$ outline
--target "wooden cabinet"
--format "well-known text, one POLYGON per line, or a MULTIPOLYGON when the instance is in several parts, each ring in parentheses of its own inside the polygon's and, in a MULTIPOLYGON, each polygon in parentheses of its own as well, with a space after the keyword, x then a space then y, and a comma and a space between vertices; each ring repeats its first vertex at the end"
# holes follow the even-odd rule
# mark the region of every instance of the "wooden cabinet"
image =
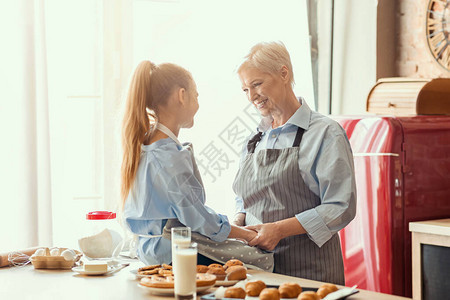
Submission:
POLYGON ((447 299, 450 294, 450 219, 444 219, 440 220, 434 220, 419 222, 413 222, 409 223, 409 228, 412 233, 412 269, 413 299, 447 299))

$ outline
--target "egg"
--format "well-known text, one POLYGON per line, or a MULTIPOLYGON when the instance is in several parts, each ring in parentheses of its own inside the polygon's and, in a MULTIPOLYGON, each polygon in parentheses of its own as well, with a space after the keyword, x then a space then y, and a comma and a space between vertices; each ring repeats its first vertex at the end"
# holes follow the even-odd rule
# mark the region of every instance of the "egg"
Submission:
POLYGON ((53 256, 59 256, 60 254, 60 249, 58 248, 52 248, 50 251, 50 255, 53 256))
POLYGON ((69 261, 74 260, 74 259, 76 255, 75 251, 71 249, 67 249, 65 250, 61 253, 61 257, 62 255, 66 261, 69 261))
POLYGON ((34 256, 46 256, 46 252, 44 248, 40 248, 36 250, 34 254, 34 256))

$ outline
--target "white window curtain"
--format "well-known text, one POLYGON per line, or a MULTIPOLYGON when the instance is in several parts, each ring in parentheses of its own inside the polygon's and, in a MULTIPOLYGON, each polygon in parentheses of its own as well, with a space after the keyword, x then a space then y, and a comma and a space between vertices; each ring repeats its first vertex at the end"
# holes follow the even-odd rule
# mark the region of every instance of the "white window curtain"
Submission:
POLYGON ((50 154, 47 79, 46 52, 44 16, 44 0, 17 0, 2 2, 0 10, 2 11, 2 36, 5 41, 1 58, 2 70, 0 76, 2 99, 0 111, 1 115, 2 146, 0 151, 1 169, 2 215, 0 219, 1 236, 0 241, 0 250, 5 251, 21 249, 32 246, 52 244, 52 206, 50 174, 50 154))
POLYGON ((130 72, 127 61, 126 38, 130 32, 122 24, 130 24, 126 11, 130 11, 131 0, 89 0, 69 1, 47 0, 0 1, 1 34, 6 42, 1 49, 0 85, 2 94, 0 112, 2 146, 0 152, 0 185, 3 214, 0 220, 0 252, 27 248, 33 246, 53 246, 78 248, 78 240, 86 231, 86 213, 95 210, 115 210, 119 199, 118 172, 120 164, 118 153, 120 146, 115 128, 120 124, 118 108, 130 72))

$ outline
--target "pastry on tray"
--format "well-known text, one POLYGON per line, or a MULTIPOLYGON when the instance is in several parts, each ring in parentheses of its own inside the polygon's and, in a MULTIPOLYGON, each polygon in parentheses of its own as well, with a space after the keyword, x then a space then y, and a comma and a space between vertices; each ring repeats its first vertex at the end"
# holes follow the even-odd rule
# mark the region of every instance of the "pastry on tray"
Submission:
POLYGON ((322 285, 321 285, 317 291, 317 295, 318 294, 320 298, 324 298, 329 294, 338 290, 337 286, 333 284, 326 283, 322 285))
POLYGON ((259 299, 262 300, 280 300, 280 294, 277 288, 266 288, 262 290, 259 296, 259 299))
POLYGON ((237 287, 230 287, 225 290, 225 295, 224 293, 225 298, 230 298, 245 299, 246 295, 246 293, 243 288, 237 287))
POLYGON ((300 294, 297 299, 300 300, 319 300, 321 299, 319 295, 315 292, 311 291, 305 291, 300 294))
POLYGON ((248 296, 255 297, 259 296, 262 290, 266 288, 266 284, 263 281, 259 280, 254 280, 247 282, 245 285, 245 290, 248 296))
POLYGON ((298 296, 302 291, 302 289, 299 284, 290 282, 289 282, 281 284, 278 289, 280 293, 281 298, 297 298, 298 296))

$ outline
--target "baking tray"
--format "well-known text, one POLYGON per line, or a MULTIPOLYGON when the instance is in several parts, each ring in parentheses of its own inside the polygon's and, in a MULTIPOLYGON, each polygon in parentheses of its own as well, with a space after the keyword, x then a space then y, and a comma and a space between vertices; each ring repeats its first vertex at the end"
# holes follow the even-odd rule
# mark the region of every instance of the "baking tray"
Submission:
MULTIPOLYGON (((210 293, 200 297, 201 300, 220 300, 215 298, 215 293, 210 293)), ((317 292, 318 288, 306 287, 302 287, 302 292, 307 291, 312 291, 317 292)), ((343 297, 335 299, 338 300, 345 299, 350 296, 359 292, 358 290, 354 290, 352 293, 343 297)), ((251 300, 257 300, 260 298, 258 297, 252 297, 248 296, 244 299, 251 300)), ((266 288, 279 288, 279 285, 266 285, 266 288)), ((221 300, 235 300, 237 299, 229 298, 221 298, 221 300)), ((296 298, 280 298, 283 299, 288 299, 292 300, 293 299, 298 299, 296 298)))

